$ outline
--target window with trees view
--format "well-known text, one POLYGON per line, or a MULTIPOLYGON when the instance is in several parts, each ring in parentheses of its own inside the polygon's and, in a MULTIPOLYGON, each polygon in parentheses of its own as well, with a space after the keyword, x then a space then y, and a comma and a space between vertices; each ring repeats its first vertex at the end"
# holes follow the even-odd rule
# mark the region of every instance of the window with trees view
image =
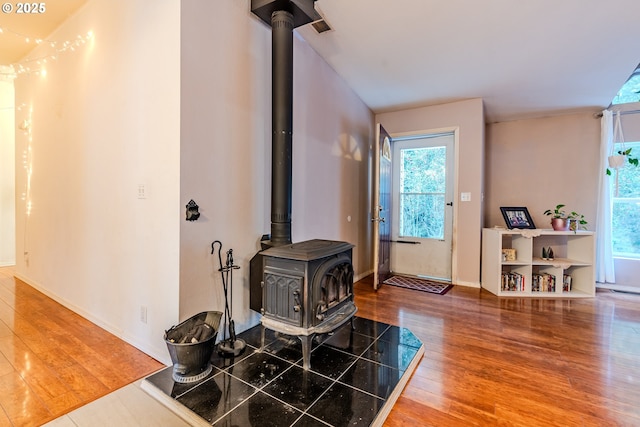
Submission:
POLYGON ((400 180, 399 203, 400 208, 399 225, 399 237, 406 237, 444 239, 445 203, 446 179, 446 147, 440 147, 414 148, 401 149, 400 154, 400 180))
MULTIPOLYGON (((640 167, 634 167, 628 164, 618 170, 618 192, 617 197, 615 191, 616 182, 615 173, 610 179, 611 191, 613 203, 612 212, 612 238, 614 257, 640 258, 640 167)), ((624 143, 625 149, 632 148, 632 154, 640 154, 640 142, 624 143)), ((622 144, 616 144, 615 150, 622 150, 622 144)))
MULTIPOLYGON (((610 178, 612 199, 612 235, 613 253, 615 257, 633 258, 640 259, 640 167, 635 167, 628 164, 624 167, 618 170, 618 195, 615 191, 616 180, 615 175, 610 178)), ((612 101, 612 105, 639 103, 640 99, 640 65, 629 78, 612 101)), ((640 157, 640 142, 624 142, 625 150, 631 149, 631 157, 636 158, 640 157)), ((622 150, 622 144, 616 144, 615 151, 622 150)))

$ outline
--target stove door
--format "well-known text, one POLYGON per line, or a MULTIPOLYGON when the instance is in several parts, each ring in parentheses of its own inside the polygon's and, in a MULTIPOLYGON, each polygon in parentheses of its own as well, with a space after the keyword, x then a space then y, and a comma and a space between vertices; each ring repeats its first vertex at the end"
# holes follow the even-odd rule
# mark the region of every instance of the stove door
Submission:
POLYGON ((270 271, 265 267, 264 277, 263 302, 264 316, 299 327, 303 326, 302 321, 303 310, 302 306, 304 283, 304 277, 284 274, 281 272, 270 271))

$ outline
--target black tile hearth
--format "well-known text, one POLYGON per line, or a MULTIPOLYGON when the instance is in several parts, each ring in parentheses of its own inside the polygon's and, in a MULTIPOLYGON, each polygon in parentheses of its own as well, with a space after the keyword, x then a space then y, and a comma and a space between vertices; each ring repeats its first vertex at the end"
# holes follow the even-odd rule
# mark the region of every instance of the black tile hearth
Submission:
POLYGON ((261 352, 261 326, 257 326, 237 335, 248 344, 244 353, 235 358, 223 358, 215 352, 211 360, 213 371, 208 377, 197 382, 184 384, 173 382, 171 366, 145 378, 142 388, 180 415, 201 425, 225 426, 229 425, 246 426, 302 427, 353 426, 381 425, 424 353, 423 345, 409 330, 354 316, 353 327, 349 321, 332 333, 316 337, 312 347, 309 372, 302 369, 301 343, 297 337, 266 330, 264 347, 261 352))

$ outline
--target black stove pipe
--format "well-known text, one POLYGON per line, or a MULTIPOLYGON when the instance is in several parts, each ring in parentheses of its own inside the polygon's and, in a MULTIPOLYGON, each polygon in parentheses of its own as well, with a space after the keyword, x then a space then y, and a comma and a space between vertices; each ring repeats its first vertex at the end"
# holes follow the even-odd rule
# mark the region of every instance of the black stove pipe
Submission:
POLYGON ((292 200, 292 139, 293 83, 293 39, 294 19, 292 14, 285 10, 278 10, 273 12, 271 16, 272 38, 272 168, 271 191, 271 240, 269 246, 280 246, 292 243, 291 224, 292 200))
MULTIPOLYGON (((291 222, 292 202, 292 127, 293 105, 293 29, 321 18, 314 9, 315 0, 251 0, 251 11, 266 24, 270 26, 272 31, 272 166, 271 189, 271 234, 263 236, 261 243, 262 250, 274 247, 292 244, 291 222)), ((250 309, 262 313, 262 297, 263 257, 262 252, 258 252, 250 262, 250 309)))

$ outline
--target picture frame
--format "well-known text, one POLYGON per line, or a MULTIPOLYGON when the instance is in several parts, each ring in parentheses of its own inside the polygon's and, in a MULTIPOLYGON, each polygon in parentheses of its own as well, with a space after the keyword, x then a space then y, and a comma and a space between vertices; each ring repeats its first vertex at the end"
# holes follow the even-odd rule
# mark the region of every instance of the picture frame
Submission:
POLYGON ((502 214, 508 228, 511 229, 536 229, 535 225, 526 207, 500 207, 502 214))

